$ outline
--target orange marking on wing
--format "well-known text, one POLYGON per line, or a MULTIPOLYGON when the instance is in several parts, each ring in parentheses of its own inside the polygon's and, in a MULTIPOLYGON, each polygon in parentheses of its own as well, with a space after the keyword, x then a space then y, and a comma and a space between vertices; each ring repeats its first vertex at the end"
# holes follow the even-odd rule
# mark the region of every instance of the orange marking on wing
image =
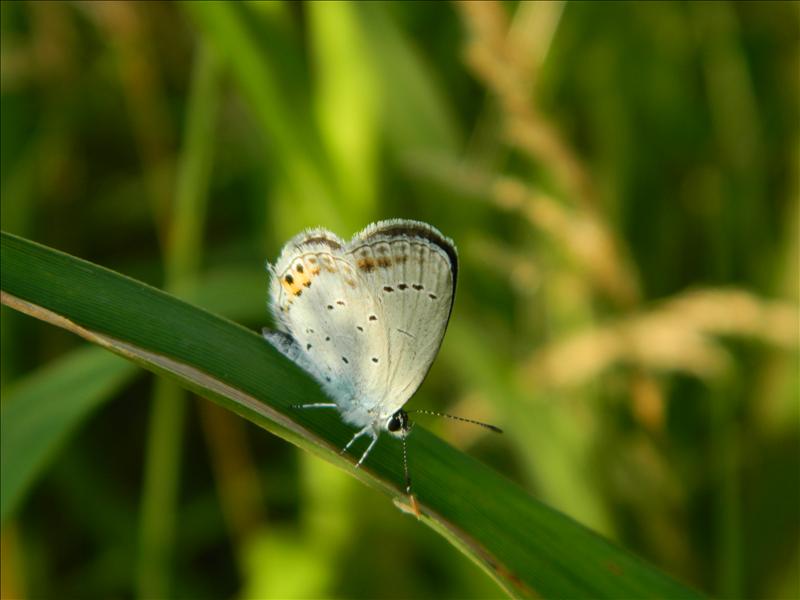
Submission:
POLYGON ((368 273, 375 269, 375 261, 370 258, 363 258, 358 260, 357 265, 358 268, 368 273))
POLYGON ((327 272, 333 273, 337 271, 337 267, 336 267, 335 262, 331 257, 327 256, 322 256, 322 262, 323 266, 327 272))

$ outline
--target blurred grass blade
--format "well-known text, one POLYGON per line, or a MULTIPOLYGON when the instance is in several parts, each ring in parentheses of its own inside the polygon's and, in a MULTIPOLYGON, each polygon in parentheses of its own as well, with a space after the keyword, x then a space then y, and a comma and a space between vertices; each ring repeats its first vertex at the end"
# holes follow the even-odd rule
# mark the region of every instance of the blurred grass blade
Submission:
POLYGON ((252 6, 238 3, 212 2, 186 2, 181 5, 197 25, 202 38, 214 48, 225 62, 265 137, 267 151, 290 190, 292 198, 291 211, 295 222, 309 225, 324 221, 334 229, 341 229, 341 210, 336 210, 341 198, 329 159, 325 152, 310 101, 311 94, 305 64, 296 57, 301 56, 300 43, 279 26, 280 15, 262 11, 257 13, 252 6))
POLYGON ((197 280, 188 282, 182 291, 182 298, 209 311, 217 313, 235 321, 256 322, 266 314, 267 277, 263 265, 259 264, 249 268, 235 266, 227 269, 213 268, 205 271, 197 280))
POLYGON ((357 5, 345 2, 313 2, 307 4, 310 46, 312 51, 315 83, 314 106, 321 135, 336 172, 343 199, 342 211, 354 227, 375 217, 378 192, 378 174, 380 91, 368 43, 356 15, 357 5))
POLYGON ((132 363, 95 347, 87 347, 70 353, 66 356, 32 373, 16 384, 8 391, 0 412, 0 523, 4 523, 17 507, 48 462, 87 416, 101 403, 130 381, 138 371, 132 363))
MULTIPOLYGON (((326 411, 292 411, 291 404, 322 400, 318 387, 296 367, 282 358, 254 333, 129 278, 18 237, 3 233, 0 269, 3 304, 76 333, 155 372, 177 379, 181 384, 226 407, 300 447, 342 467, 363 482, 391 496, 404 498, 400 446, 387 438, 377 445, 363 469, 354 470, 351 457, 338 454, 352 433, 336 414, 326 411)), ((418 426, 410 441, 410 461, 424 522, 447 538, 487 571, 509 594, 516 596, 618 598, 696 598, 699 594, 675 582, 646 563, 528 496, 524 491, 418 426)))
POLYGON ((352 3, 359 17, 363 34, 366 38, 375 70, 381 78, 380 84, 384 115, 384 124, 394 150, 402 154, 408 154, 423 151, 457 152, 461 145, 461 136, 451 107, 454 103, 448 102, 433 72, 425 63, 411 41, 390 17, 380 2, 352 3))

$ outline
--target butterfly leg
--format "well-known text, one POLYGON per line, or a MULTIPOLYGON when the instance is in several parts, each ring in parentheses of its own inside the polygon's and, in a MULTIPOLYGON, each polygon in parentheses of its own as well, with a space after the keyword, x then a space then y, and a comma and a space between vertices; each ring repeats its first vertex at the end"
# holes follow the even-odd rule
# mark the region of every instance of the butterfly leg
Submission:
POLYGON ((344 454, 357 439, 366 434, 370 431, 371 427, 366 427, 361 430, 354 434, 354 435, 344 448, 340 452, 340 454, 344 454))
POLYGON ((334 403, 312 403, 308 404, 297 404, 290 406, 294 409, 319 408, 337 408, 337 405, 334 403))
POLYGON ((361 465, 367 457, 376 443, 378 439, 378 435, 372 432, 372 440, 371 442, 361 457, 356 465, 357 468, 361 466, 361 465))

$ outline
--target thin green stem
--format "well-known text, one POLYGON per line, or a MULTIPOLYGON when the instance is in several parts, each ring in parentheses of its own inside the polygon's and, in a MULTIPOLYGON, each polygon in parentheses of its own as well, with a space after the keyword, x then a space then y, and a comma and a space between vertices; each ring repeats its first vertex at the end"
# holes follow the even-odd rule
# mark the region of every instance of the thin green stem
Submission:
POLYGON ((164 598, 169 596, 170 582, 169 573, 175 534, 175 522, 186 400, 182 390, 163 379, 156 379, 148 431, 140 522, 140 544, 138 592, 140 598, 164 598))

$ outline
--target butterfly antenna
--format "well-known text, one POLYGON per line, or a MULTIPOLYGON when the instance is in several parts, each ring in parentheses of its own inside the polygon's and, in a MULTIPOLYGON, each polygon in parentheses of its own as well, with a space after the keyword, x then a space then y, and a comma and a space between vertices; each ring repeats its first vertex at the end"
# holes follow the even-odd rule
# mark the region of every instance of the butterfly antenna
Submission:
POLYGON ((409 500, 410 512, 414 514, 419 519, 421 516, 419 505, 412 491, 410 475, 408 466, 407 449, 407 444, 406 439, 411 428, 402 436, 402 446, 403 462, 405 481, 406 486, 405 490, 409 500))
POLYGON ((478 421, 449 414, 428 410, 419 409, 408 412, 413 413, 418 413, 427 415, 443 417, 480 426, 497 433, 503 433, 503 430, 493 425, 478 421))
POLYGON ((408 467, 407 450, 407 444, 406 439, 407 435, 402 435, 402 446, 403 462, 405 481, 406 487, 405 491, 410 498, 412 496, 411 485, 411 481, 408 467))

